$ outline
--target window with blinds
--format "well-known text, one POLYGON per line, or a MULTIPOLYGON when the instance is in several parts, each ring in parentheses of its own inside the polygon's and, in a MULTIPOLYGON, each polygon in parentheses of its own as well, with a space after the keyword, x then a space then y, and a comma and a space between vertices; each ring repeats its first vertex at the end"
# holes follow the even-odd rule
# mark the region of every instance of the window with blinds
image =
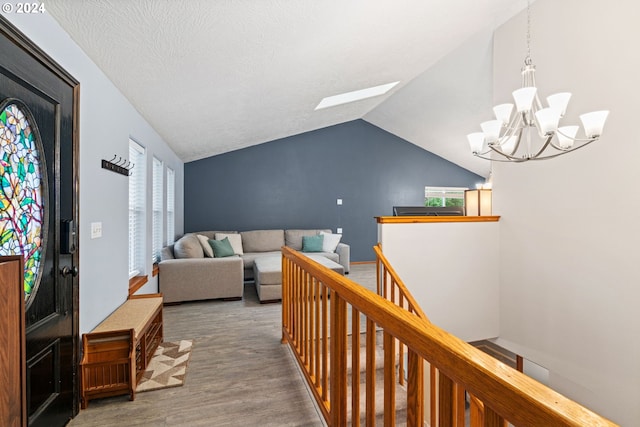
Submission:
POLYGON ((130 139, 129 142, 129 161, 135 165, 129 177, 129 277, 144 274, 145 268, 145 258, 144 254, 145 238, 145 208, 146 190, 145 186, 146 162, 145 149, 141 145, 130 139))
POLYGON ((175 237, 175 220, 174 216, 175 204, 174 200, 175 196, 175 173, 173 169, 167 167, 167 176, 166 217, 167 225, 166 223, 167 235, 167 245, 173 244, 175 237))
POLYGON ((425 206, 436 207, 441 207, 464 206, 464 191, 468 189, 464 187, 431 187, 427 186, 425 189, 425 206))
POLYGON ((163 211, 164 207, 163 198, 163 162, 155 157, 153 157, 152 172, 153 185, 152 194, 152 263, 160 262, 160 256, 163 240, 163 211))

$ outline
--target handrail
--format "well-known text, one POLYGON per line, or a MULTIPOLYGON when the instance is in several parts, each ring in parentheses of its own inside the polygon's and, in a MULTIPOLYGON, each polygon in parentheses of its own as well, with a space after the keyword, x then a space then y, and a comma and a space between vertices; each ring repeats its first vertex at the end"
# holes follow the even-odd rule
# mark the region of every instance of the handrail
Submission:
POLYGON ((348 304, 352 310, 352 323, 359 323, 360 314, 366 317, 366 426, 375 425, 375 389, 371 382, 375 377, 375 327, 383 329, 384 355, 384 425, 395 425, 395 393, 406 392, 407 402, 407 426, 423 426, 423 383, 412 374, 426 361, 436 367, 439 373, 438 402, 438 425, 443 426, 457 426, 460 419, 464 420, 464 405, 455 405, 456 397, 466 390, 471 398, 471 426, 503 426, 506 421, 518 426, 616 426, 611 422, 495 359, 427 321, 285 246, 282 250, 283 273, 282 342, 290 344, 327 423, 332 426, 347 425, 350 399, 353 425, 359 425, 359 407, 354 404, 356 392, 347 393, 348 304), (395 340, 407 346, 409 365, 407 391, 395 386, 395 340))
MULTIPOLYGON (((387 277, 391 279, 390 287, 398 289, 399 293, 398 300, 398 306, 403 307, 402 301, 406 300, 408 304, 407 309, 422 319, 428 321, 428 318, 406 286, 382 252, 381 244, 379 243, 373 247, 376 257, 377 284, 378 294, 384 297, 385 291, 387 288, 387 277)), ((391 302, 395 302, 392 298, 391 302)))

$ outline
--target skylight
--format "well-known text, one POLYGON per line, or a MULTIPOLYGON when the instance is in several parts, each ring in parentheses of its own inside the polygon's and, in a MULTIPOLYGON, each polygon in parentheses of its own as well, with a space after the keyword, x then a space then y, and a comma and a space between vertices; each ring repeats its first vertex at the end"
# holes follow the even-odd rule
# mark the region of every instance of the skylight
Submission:
POLYGON ((323 98, 314 110, 317 110, 343 104, 377 96, 385 94, 396 85, 400 82, 398 81, 390 83, 364 89, 354 91, 323 98))

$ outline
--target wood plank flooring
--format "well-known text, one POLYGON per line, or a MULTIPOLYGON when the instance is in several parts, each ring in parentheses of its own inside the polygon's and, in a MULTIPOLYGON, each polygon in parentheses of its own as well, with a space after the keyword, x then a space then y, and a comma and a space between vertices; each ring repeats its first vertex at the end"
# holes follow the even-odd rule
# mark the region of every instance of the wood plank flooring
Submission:
MULTIPOLYGON (((253 283, 245 285, 243 301, 205 301, 164 307, 164 340, 194 339, 194 346, 184 386, 136 394, 136 399, 132 402, 125 396, 94 400, 69 423, 71 427, 88 426, 323 426, 324 422, 317 411, 303 379, 287 346, 281 344, 281 303, 259 304, 253 283)), ((368 287, 375 286, 375 264, 352 265, 351 279, 368 287)))

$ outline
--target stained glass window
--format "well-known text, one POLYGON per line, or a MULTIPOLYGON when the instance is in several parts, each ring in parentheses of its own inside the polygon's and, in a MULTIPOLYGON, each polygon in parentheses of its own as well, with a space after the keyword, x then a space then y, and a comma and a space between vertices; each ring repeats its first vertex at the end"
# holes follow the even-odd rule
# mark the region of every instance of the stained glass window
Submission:
POLYGON ((41 143, 37 130, 26 107, 15 100, 6 100, 0 104, 0 255, 22 255, 24 259, 24 284, 25 300, 35 291, 40 280, 44 257, 46 218, 45 206, 46 192, 46 179, 42 178, 46 170, 40 149, 41 143))

